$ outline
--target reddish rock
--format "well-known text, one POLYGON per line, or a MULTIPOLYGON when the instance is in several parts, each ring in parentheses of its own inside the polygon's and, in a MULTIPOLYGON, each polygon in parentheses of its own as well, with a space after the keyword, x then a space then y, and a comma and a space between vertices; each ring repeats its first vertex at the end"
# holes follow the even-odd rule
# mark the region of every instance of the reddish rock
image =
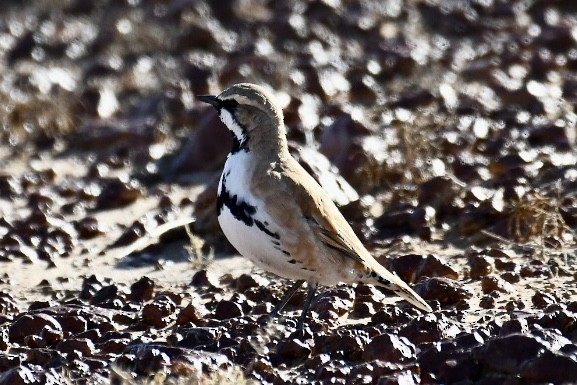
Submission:
POLYGON ((297 339, 293 340, 283 341, 279 341, 275 349, 276 351, 274 355, 272 360, 275 365, 279 363, 284 363, 292 366, 296 362, 301 362, 308 358, 311 353, 311 349, 308 345, 297 339))
POLYGON ((550 267, 546 265, 542 264, 534 264, 530 265, 522 266, 520 273, 521 277, 525 278, 530 277, 551 277, 552 273, 550 267))
POLYGON ((371 318, 371 322, 377 324, 385 324, 390 326, 404 324, 408 322, 416 316, 412 315, 396 306, 388 306, 376 312, 371 318))
POLYGON ((130 342, 130 338, 113 338, 101 343, 97 343, 96 346, 100 352, 110 354, 110 353, 119 354, 123 352, 130 342))
POLYGON ((481 372, 481 366, 467 353, 461 353, 456 355, 456 357, 448 359, 441 363, 438 370, 438 379, 444 383, 457 383, 461 381, 466 381, 472 378, 477 378, 481 372))
POLYGON ((75 335, 84 332, 88 330, 88 320, 84 316, 74 315, 65 315, 59 314, 54 316, 57 318, 60 323, 65 334, 67 333, 75 335))
POLYGON ((563 354, 559 352, 552 352, 547 350, 543 354, 528 362, 521 368, 521 378, 531 383, 553 383, 557 384, 574 382, 577 377, 577 361, 574 357, 563 354))
POLYGON ((242 308, 240 304, 236 302, 227 300, 223 300, 217 303, 214 313, 215 318, 219 320, 223 320, 242 316, 243 314, 242 308))
POLYGON ((430 313, 423 317, 419 317, 410 321, 406 325, 402 326, 399 335, 405 337, 413 343, 418 344, 428 342, 435 342, 444 339, 453 338, 462 332, 462 325, 461 325, 441 314, 440 315, 430 313))
POLYGON ((212 273, 208 272, 206 269, 202 269, 193 275, 191 282, 191 285, 195 287, 205 287, 211 289, 216 289, 219 284, 217 277, 212 273))
POLYGON ((69 354, 75 351, 80 352, 84 356, 90 356, 95 355, 96 349, 92 341, 88 339, 84 338, 69 338, 59 343, 55 348, 61 352, 69 354))
POLYGON ((366 337, 362 336, 342 335, 324 335, 320 336, 315 336, 313 350, 313 354, 324 354, 337 355, 349 359, 359 359, 363 352, 365 347, 368 342, 366 337))
POLYGON ((493 271, 493 264, 490 258, 482 256, 477 255, 473 255, 468 258, 468 262, 470 269, 470 277, 473 279, 479 279, 489 274, 493 271))
POLYGON ((503 337, 499 337, 488 341, 487 344, 475 351, 474 358, 489 369, 506 373, 518 373, 521 365, 538 357, 547 348, 533 336, 524 334, 512 334, 503 337))
POLYGON ((188 304, 188 305, 181 309, 180 310, 177 317, 176 322, 177 325, 181 325, 189 323, 196 323, 202 320, 202 314, 197 307, 193 306, 192 304, 188 304))
POLYGON ((346 314, 351 309, 353 302, 351 296, 345 296, 345 299, 335 294, 341 290, 332 288, 325 291, 318 295, 313 301, 310 310, 316 312, 320 319, 326 319, 337 318, 346 314))
POLYGON ((146 233, 146 229, 145 224, 140 220, 136 220, 132 225, 125 229, 123 233, 112 243, 111 247, 121 247, 126 246, 133 243, 144 236, 146 233))
POLYGON ((96 218, 92 217, 86 217, 76 222, 74 222, 74 226, 78 234, 81 239, 90 239, 98 236, 103 234, 104 230, 96 218))
POLYGON ((483 293, 488 294, 494 291, 497 291, 503 293, 511 293, 515 291, 514 287, 506 281, 498 277, 494 276, 485 276, 481 281, 481 285, 483 293))
POLYGON ((139 302, 143 302, 152 299, 154 291, 155 285, 154 281, 147 277, 142 277, 141 279, 134 283, 130 286, 130 293, 127 298, 131 301, 139 302))
POLYGON ((500 277, 507 282, 512 283, 510 284, 518 283, 521 279, 521 278, 520 274, 511 272, 507 272, 502 274, 501 273, 500 277))
POLYGON ((453 203, 454 200, 462 187, 452 178, 444 176, 438 176, 432 178, 419 186, 418 195, 418 207, 428 206, 432 207, 442 215, 453 203))
POLYGON ((415 286, 415 291, 427 301, 437 301, 443 305, 449 305, 457 303, 457 302, 471 298, 473 294, 463 283, 450 279, 436 277, 438 278, 432 278, 422 281, 415 286))
POLYGON ((243 293, 251 288, 262 286, 267 286, 269 283, 269 281, 263 277, 257 274, 242 274, 232 282, 235 285, 238 292, 243 293))
POLYGON ((143 190, 139 183, 135 180, 122 180, 118 178, 114 178, 105 180, 101 179, 100 182, 102 185, 100 194, 97 199, 96 208, 101 210, 122 207, 132 203, 143 196, 143 190))
POLYGON ((548 306, 557 302, 553 295, 543 292, 538 290, 534 292, 536 293, 532 296, 531 300, 533 304, 536 308, 544 308, 548 306))
POLYGON ((171 320, 176 319, 176 304, 172 300, 165 296, 163 296, 145 305, 142 309, 141 314, 142 320, 147 324, 157 327, 165 327, 171 320))
POLYGON ((62 326, 55 318, 47 314, 41 313, 36 314, 25 314, 15 320, 9 327, 9 338, 11 342, 21 344, 24 342, 24 338, 29 335, 40 335, 42 331, 46 326, 58 332, 62 332, 62 326))
POLYGON ((193 328, 187 328, 179 329, 178 332, 181 336, 177 344, 179 346, 192 349, 197 348, 203 346, 214 346, 221 337, 224 331, 220 328, 204 327, 195 327, 193 328))
POLYGON ((10 293, 2 292, 0 292, 0 314, 8 315, 9 314, 15 314, 19 312, 20 311, 15 299, 14 298, 10 293))
POLYGON ((391 362, 402 362, 413 359, 415 356, 415 346, 406 338, 391 334, 383 334, 372 339, 363 351, 363 359, 368 360, 381 360, 391 362))
POLYGON ((513 301, 508 301, 505 305, 505 310, 509 311, 507 312, 512 312, 525 309, 526 306, 522 300, 511 300, 513 301))
POLYGON ((111 300, 116 297, 118 291, 118 287, 113 284, 112 285, 108 285, 101 288, 97 291, 94 294, 90 299, 89 302, 92 305, 100 304, 103 302, 111 300))
POLYGON ((499 336, 504 336, 516 334, 526 334, 529 332, 529 328, 528 323, 526 319, 515 319, 509 320, 504 322, 501 327, 499 331, 499 336))
POLYGON ((495 308, 496 302, 494 297, 490 295, 484 295, 479 302, 479 306, 484 309, 491 309, 495 308))
POLYGON ((425 256, 417 254, 408 254, 393 259, 385 260, 384 265, 391 270, 395 272, 406 282, 418 282, 421 277, 442 277, 454 279, 458 279, 458 273, 439 257, 431 254, 425 256))

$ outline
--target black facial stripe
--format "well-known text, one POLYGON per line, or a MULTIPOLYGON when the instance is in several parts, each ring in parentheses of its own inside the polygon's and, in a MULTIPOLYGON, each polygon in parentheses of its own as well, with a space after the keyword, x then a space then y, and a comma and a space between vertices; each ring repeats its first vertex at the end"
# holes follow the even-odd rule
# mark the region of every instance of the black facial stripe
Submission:
POLYGON ((223 108, 233 113, 239 103, 235 100, 234 99, 220 100, 219 98, 219 103, 218 107, 219 109, 223 108))

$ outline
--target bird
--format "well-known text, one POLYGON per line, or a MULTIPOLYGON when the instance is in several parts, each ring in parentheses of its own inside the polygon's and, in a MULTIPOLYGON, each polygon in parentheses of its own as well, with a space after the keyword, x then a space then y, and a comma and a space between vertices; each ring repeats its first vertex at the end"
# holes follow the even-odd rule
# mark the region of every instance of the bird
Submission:
POLYGON ((216 201, 218 221, 225 236, 241 255, 249 259, 257 266, 280 277, 295 281, 265 319, 276 317, 295 293, 306 282, 307 294, 296 329, 302 329, 310 306, 319 285, 333 286, 339 283, 360 283, 371 284, 391 290, 418 308, 427 312, 432 311, 431 307, 398 276, 388 270, 373 258, 329 196, 316 181, 289 153, 282 109, 268 89, 252 83, 240 83, 231 86, 217 95, 197 95, 198 100, 212 105, 232 135, 233 145, 228 155, 219 181, 216 201))

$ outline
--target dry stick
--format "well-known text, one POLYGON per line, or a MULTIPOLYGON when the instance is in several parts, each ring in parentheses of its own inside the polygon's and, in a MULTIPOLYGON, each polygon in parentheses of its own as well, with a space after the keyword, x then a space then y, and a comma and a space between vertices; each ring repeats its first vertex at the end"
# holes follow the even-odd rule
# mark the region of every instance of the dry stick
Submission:
POLYGON ((169 231, 182 226, 186 226, 194 222, 196 218, 191 217, 183 219, 169 222, 157 227, 153 230, 149 231, 135 242, 123 249, 118 254, 115 258, 117 260, 124 258, 133 253, 141 250, 147 247, 152 244, 161 236, 169 231))

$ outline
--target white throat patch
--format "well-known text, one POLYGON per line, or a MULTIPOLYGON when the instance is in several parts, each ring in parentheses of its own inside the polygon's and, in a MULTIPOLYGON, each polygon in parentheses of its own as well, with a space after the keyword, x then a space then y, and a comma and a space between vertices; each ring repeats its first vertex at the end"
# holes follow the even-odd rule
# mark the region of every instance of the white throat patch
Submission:
POLYGON ((229 111, 224 108, 221 108, 220 113, 220 118, 221 120, 233 134, 238 143, 242 145, 246 140, 246 134, 242 128, 238 124, 229 111))

